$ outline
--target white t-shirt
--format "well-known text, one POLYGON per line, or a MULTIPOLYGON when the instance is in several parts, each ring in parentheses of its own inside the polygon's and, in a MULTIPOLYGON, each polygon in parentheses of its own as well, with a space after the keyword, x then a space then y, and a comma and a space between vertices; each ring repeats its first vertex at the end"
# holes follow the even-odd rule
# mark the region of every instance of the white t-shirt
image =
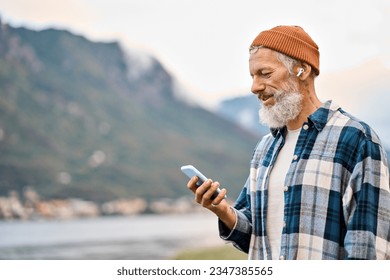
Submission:
POLYGON ((269 180, 268 197, 267 217, 266 224, 271 250, 272 255, 272 259, 279 259, 281 240, 281 236, 284 223, 284 187, 285 178, 293 158, 296 143, 301 129, 290 131, 288 131, 286 137, 286 141, 283 147, 279 153, 274 165, 271 171, 269 180))

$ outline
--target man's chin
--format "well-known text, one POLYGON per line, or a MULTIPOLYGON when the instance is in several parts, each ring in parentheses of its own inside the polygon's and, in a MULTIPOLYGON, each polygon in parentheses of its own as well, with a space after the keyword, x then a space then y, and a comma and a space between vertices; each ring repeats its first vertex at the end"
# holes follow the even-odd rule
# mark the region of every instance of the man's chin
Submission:
POLYGON ((264 124, 272 128, 280 128, 286 126, 290 120, 293 120, 297 118, 301 110, 302 95, 298 92, 293 92, 289 93, 285 93, 277 95, 277 93, 271 100, 275 98, 275 102, 268 104, 263 104, 259 111, 259 115, 260 123, 264 124))
POLYGON ((283 127, 287 125, 288 121, 282 120, 279 119, 279 118, 269 114, 269 113, 264 112, 260 109, 259 113, 259 117, 260 123, 267 126, 271 128, 279 128, 283 127))

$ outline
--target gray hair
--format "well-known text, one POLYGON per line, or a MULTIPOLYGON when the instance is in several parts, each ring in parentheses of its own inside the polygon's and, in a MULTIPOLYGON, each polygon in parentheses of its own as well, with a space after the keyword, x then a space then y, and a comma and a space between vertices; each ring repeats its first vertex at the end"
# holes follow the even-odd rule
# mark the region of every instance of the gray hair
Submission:
MULTIPOLYGON (((282 53, 275 51, 276 56, 279 61, 283 63, 288 70, 290 74, 293 74, 294 72, 294 66, 295 66, 300 63, 299 61, 288 56, 282 53)), ((252 54, 256 53, 259 49, 263 48, 267 48, 263 46, 254 46, 249 49, 249 53, 252 54)))

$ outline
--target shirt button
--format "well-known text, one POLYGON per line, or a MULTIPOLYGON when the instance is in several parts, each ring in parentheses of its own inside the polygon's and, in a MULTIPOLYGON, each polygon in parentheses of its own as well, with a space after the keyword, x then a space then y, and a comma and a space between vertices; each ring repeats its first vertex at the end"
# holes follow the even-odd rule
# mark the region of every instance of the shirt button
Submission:
POLYGON ((304 130, 306 130, 310 127, 306 124, 304 124, 303 127, 304 130))
POLYGON ((283 255, 279 257, 279 260, 284 260, 285 259, 283 255))
POLYGON ((294 161, 298 159, 298 156, 296 155, 294 155, 293 158, 294 161))

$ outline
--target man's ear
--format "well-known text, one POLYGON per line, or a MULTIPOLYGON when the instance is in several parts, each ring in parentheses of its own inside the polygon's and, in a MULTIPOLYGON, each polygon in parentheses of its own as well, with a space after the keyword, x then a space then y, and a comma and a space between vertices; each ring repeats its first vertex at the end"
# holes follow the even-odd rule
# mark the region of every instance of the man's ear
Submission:
POLYGON ((310 76, 312 71, 312 67, 308 64, 303 62, 304 63, 302 63, 296 67, 296 76, 301 80, 305 80, 310 76))

